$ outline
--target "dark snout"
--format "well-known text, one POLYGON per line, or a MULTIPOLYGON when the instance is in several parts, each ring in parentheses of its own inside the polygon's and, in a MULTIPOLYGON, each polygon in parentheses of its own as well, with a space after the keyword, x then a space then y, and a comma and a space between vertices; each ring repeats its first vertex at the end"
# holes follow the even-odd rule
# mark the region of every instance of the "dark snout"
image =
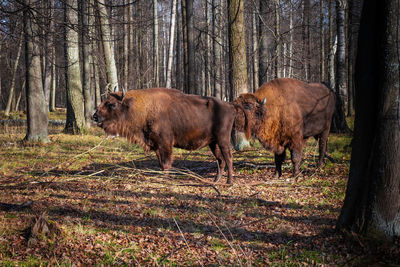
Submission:
POLYGON ((92 120, 97 123, 98 121, 99 123, 99 118, 97 114, 97 110, 92 116, 92 120))

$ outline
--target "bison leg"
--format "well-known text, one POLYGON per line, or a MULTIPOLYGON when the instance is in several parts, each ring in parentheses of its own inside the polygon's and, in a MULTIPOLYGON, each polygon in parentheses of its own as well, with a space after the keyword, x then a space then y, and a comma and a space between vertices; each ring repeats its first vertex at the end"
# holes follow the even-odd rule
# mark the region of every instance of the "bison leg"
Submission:
POLYGON ((211 143, 209 146, 214 156, 216 157, 217 161, 217 167, 218 167, 217 171, 217 175, 214 181, 214 182, 218 182, 220 179, 223 171, 225 167, 225 161, 223 157, 219 148, 216 143, 211 143))
POLYGON ((276 153, 274 154, 275 162, 276 169, 275 170, 274 178, 279 178, 282 174, 282 165, 285 160, 286 156, 286 150, 285 148, 281 154, 276 153))
POLYGON ((228 173, 227 184, 231 184, 233 183, 232 179, 233 171, 232 154, 231 153, 229 141, 227 144, 223 144, 219 143, 218 145, 228 169, 228 173))
POLYGON ((329 133, 329 127, 327 131, 326 129, 320 136, 319 141, 319 159, 317 165, 317 167, 322 167, 324 164, 324 159, 326 151, 327 146, 327 142, 329 133))
POLYGON ((291 159, 293 166, 293 176, 297 176, 299 174, 300 170, 300 166, 302 154, 302 148, 295 148, 297 149, 292 149, 290 150, 291 154, 291 159))

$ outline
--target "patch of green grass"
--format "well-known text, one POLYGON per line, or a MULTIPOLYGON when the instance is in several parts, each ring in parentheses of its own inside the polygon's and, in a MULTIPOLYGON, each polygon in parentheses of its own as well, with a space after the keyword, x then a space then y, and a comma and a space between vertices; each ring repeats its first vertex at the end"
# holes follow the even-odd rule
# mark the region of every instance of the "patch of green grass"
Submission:
POLYGON ((227 247, 223 241, 219 239, 215 238, 213 238, 211 242, 211 248, 216 251, 220 252, 224 250, 227 247))

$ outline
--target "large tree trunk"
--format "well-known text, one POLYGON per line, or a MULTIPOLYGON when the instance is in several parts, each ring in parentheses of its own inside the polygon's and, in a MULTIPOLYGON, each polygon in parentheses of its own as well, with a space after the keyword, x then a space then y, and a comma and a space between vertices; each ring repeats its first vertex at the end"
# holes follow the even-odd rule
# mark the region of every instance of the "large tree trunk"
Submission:
POLYGON ((15 83, 19 61, 22 49, 22 45, 23 43, 22 39, 23 35, 21 34, 24 32, 21 32, 19 39, 18 51, 16 57, 13 68, 12 74, 11 83, 7 104, 5 110, 5 116, 9 116, 11 109, 12 102, 14 98, 15 84, 15 83))
MULTIPOLYGON (((229 0, 228 3, 229 31, 229 60, 231 68, 229 75, 230 89, 231 91, 229 100, 231 101, 239 95, 243 93, 248 93, 247 67, 246 56, 245 30, 244 19, 244 9, 242 0, 229 0)), ((233 137, 232 139, 236 149, 242 149, 250 145, 249 143, 245 138, 244 134, 233 131, 233 137)))
POLYGON ((67 0, 65 4, 65 18, 66 26, 65 24, 66 36, 65 40, 66 70, 67 103, 67 112, 66 125, 64 131, 67 133, 76 134, 81 133, 85 126, 84 105, 83 92, 81 78, 79 55, 79 40, 78 33, 72 25, 78 25, 78 12, 77 14, 78 5, 77 0, 67 0))
POLYGON ((336 102, 335 111, 332 120, 331 131, 333 132, 340 133, 349 132, 349 128, 346 121, 345 111, 346 95, 346 91, 345 78, 346 72, 345 63, 346 57, 345 50, 346 52, 345 37, 345 11, 347 0, 336 0, 337 26, 337 41, 338 39, 336 58, 336 73, 335 82, 336 102))
POLYGON ((118 77, 116 65, 114 55, 114 48, 112 40, 111 30, 107 12, 107 9, 105 4, 105 0, 97 0, 97 4, 100 16, 100 20, 102 36, 103 49, 104 51, 106 66, 107 77, 107 81, 109 85, 109 91, 119 91, 118 81, 118 77))
MULTIPOLYGON (((38 26, 35 20, 34 16, 36 13, 34 8, 31 9, 25 8, 23 16, 24 24, 25 48, 26 83, 27 124, 27 132, 24 139, 28 141, 41 142, 49 142, 48 133, 48 112, 43 89, 42 77, 40 61, 40 53, 38 35, 38 26)), ((31 0, 25 0, 24 4, 29 7, 33 1, 31 0)))
POLYGON ((172 4, 171 19, 170 31, 169 46, 169 53, 168 57, 167 70, 166 87, 169 88, 171 87, 172 75, 172 69, 174 54, 174 46, 175 36, 176 16, 176 6, 177 8, 176 0, 173 0, 172 4))
POLYGON ((398 160, 400 156, 400 124, 398 99, 400 98, 400 82, 398 49, 399 39, 397 26, 398 22, 400 0, 387 0, 381 1, 365 0, 364 4, 358 46, 355 81, 356 98, 355 107, 355 133, 354 137, 349 178, 345 199, 337 225, 339 229, 348 229, 359 233, 363 233, 375 238, 385 237, 389 239, 400 236, 400 164, 398 160))

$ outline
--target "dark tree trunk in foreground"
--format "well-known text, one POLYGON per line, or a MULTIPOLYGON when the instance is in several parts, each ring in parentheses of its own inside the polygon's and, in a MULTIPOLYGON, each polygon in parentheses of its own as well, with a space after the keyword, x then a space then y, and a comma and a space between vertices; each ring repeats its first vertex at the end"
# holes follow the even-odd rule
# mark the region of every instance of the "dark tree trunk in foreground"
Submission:
POLYGON ((347 229, 374 237, 385 237, 389 239, 396 236, 400 236, 400 161, 400 109, 398 101, 400 94, 399 56, 397 48, 399 44, 398 26, 400 0, 389 0, 379 1, 367 0, 364 5, 358 44, 358 50, 356 66, 355 85, 356 100, 355 105, 355 133, 354 137, 350 171, 344 204, 337 225, 339 229, 347 229))
POLYGON ((336 0, 337 26, 337 37, 338 43, 337 43, 336 66, 335 88, 336 96, 336 105, 334 114, 332 120, 331 131, 337 133, 342 133, 349 132, 349 128, 346 121, 345 111, 346 95, 345 75, 346 73, 345 63, 346 57, 345 50, 346 52, 345 39, 345 12, 346 0, 336 0))
MULTIPOLYGON (((27 132, 25 138, 28 141, 49 142, 48 135, 48 111, 43 90, 42 75, 40 63, 40 55, 38 35, 38 26, 34 19, 35 12, 32 10, 25 9, 23 14, 24 24, 25 48, 26 80, 26 85, 27 121, 27 132)), ((25 0, 26 6, 30 6, 33 1, 29 0, 25 0)))

